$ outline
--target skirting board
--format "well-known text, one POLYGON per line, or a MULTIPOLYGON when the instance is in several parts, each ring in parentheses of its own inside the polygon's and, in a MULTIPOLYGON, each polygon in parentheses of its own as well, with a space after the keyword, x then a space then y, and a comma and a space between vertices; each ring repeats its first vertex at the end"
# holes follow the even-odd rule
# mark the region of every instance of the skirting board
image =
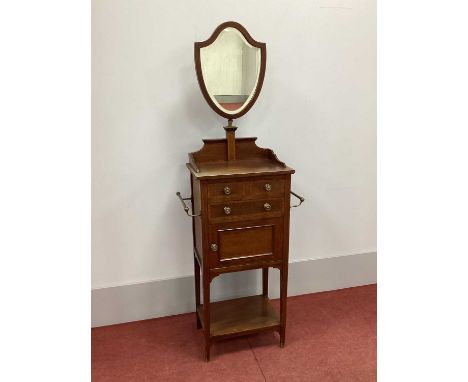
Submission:
MULTIPOLYGON (((195 308, 194 283, 194 276, 187 276, 178 278, 152 281, 148 282, 95 289, 92 290, 92 327, 103 326, 171 315, 194 312, 195 308)), ((289 266, 288 296, 298 295, 377 283, 376 266, 377 259, 376 252, 366 253, 319 259, 315 259, 293 262, 289 266)), ((211 285, 211 291, 212 301, 239 297, 261 293, 261 270, 253 270, 222 275, 215 278, 211 285)), ((269 294, 271 298, 279 298, 279 270, 270 268, 269 294)))

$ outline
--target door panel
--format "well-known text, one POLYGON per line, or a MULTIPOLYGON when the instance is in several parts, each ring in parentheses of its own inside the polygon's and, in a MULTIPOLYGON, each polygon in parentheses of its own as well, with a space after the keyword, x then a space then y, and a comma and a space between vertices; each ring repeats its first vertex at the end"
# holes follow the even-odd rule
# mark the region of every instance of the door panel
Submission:
POLYGON ((282 240, 283 218, 265 219, 253 221, 233 223, 216 224, 210 226, 210 268, 222 267, 260 261, 279 260, 282 255, 282 240))
POLYGON ((274 225, 264 225, 262 226, 258 226, 237 228, 221 229, 218 230, 219 252, 219 261, 234 260, 232 259, 259 256, 269 256, 273 255, 273 249, 274 225))

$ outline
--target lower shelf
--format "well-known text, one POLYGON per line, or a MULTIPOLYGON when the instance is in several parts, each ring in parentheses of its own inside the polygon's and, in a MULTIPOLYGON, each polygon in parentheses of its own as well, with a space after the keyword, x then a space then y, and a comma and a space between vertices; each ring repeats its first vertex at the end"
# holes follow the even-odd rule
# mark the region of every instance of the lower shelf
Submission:
MULTIPOLYGON (((279 330, 280 326, 280 322, 275 311, 271 305, 269 298, 262 295, 258 295, 230 300, 210 303, 210 337, 213 339, 218 339, 248 334, 268 330, 279 330)), ((203 305, 197 306, 197 313, 203 326, 203 305)))

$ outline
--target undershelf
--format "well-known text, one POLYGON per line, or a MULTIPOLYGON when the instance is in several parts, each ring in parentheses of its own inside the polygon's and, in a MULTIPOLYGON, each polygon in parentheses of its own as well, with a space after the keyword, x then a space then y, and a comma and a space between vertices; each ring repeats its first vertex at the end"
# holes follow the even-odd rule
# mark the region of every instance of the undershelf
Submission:
MULTIPOLYGON (((210 337, 214 339, 244 335, 267 330, 279 330, 280 326, 280 322, 275 311, 272 306, 268 297, 261 295, 253 296, 210 303, 211 318, 210 327, 210 337)), ((197 313, 203 326, 203 305, 197 306, 197 313)))

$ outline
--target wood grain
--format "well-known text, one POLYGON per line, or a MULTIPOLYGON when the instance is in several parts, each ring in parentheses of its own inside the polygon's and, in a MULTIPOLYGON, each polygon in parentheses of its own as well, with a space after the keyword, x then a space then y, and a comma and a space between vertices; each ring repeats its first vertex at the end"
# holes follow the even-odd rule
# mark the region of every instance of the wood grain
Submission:
POLYGON ((236 148, 235 133, 235 129, 237 128, 231 128, 225 127, 226 132, 227 150, 227 161, 232 161, 236 160, 236 148))

